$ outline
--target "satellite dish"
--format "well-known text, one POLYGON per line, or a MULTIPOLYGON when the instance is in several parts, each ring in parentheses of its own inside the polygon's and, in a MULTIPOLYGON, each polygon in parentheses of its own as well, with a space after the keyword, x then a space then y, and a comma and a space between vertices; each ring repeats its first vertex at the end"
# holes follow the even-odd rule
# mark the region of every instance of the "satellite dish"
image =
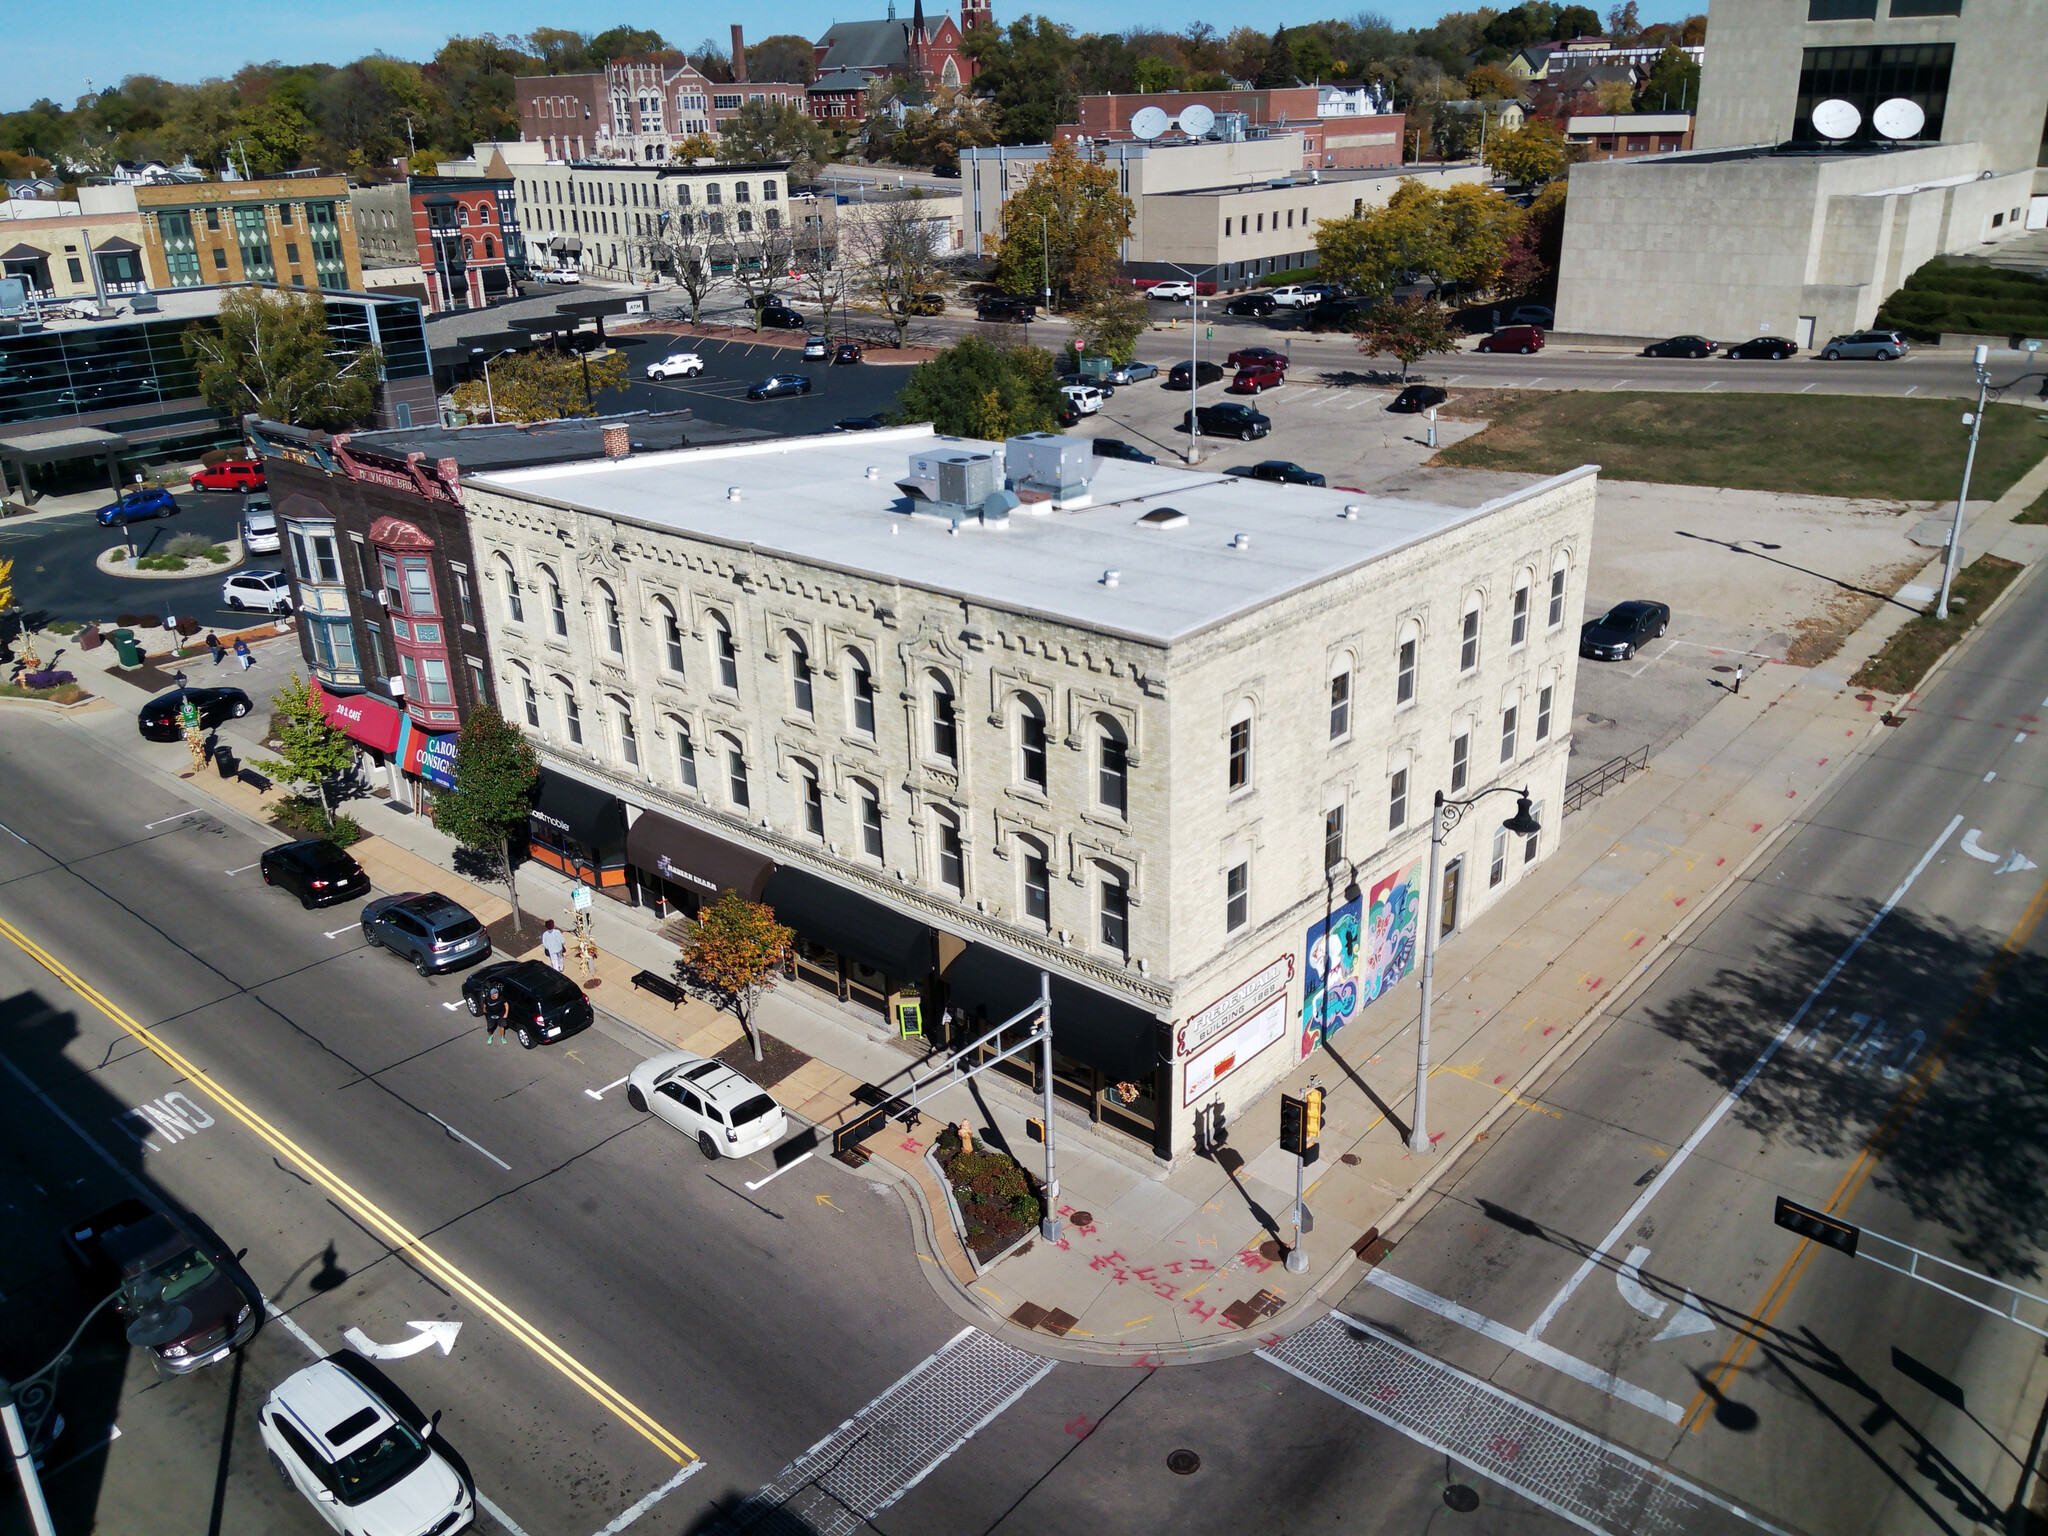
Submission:
POLYGON ((1907 98, 1891 98, 1881 103, 1872 113, 1872 123, 1877 132, 1888 139, 1909 140, 1917 137, 1925 124, 1926 114, 1919 104, 1907 98))
POLYGON ((1847 139, 1856 132, 1862 121, 1862 115, 1858 108, 1846 101, 1837 98, 1825 100, 1812 108, 1811 119, 1814 129, 1821 137, 1833 141, 1847 139))
POLYGON ((1180 114, 1178 121, 1181 131, 1189 137, 1198 138, 1205 137, 1215 126, 1215 114, 1211 108, 1200 104, 1187 106, 1180 114))
POLYGON ((1168 113, 1158 106, 1146 106, 1134 114, 1130 122, 1130 130, 1139 139, 1149 141, 1164 133, 1172 121, 1168 113))

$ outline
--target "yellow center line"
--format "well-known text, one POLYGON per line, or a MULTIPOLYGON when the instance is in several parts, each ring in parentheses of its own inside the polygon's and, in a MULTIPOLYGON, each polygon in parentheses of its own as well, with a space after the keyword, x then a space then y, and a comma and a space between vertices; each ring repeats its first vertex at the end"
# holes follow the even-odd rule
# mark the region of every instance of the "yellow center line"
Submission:
POLYGON ((680 1464, 700 1460, 682 1440, 592 1372, 517 1313, 225 1089, 203 1069, 131 1017, 11 923, 0 918, 0 933, 128 1034, 188 1080, 201 1086, 238 1121, 299 1167, 383 1239, 507 1331, 606 1410, 630 1426, 660 1452, 680 1464))
MULTIPOLYGON (((2048 912, 2048 883, 2043 883, 1936 1042, 1935 1047, 1921 1062, 1883 1121, 1847 1169, 1822 1210, 1835 1215, 1842 1215, 1875 1171, 1878 1160, 1931 1087, 1950 1051, 1988 1004, 2000 978, 2048 912)), ((1707 1374, 1680 1423, 1697 1432, 1710 1416, 1704 1411, 1736 1377, 1793 1291, 1819 1248, 1803 1237, 1774 1277, 1750 1321, 1707 1374)))

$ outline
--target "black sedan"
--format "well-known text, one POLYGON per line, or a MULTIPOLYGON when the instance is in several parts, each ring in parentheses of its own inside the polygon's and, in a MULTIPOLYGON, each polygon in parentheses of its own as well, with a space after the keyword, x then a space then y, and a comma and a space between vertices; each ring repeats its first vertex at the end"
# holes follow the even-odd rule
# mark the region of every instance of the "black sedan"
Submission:
POLYGON ((461 991, 470 1014, 494 1019, 493 1001, 502 1002, 508 1011, 503 1016, 523 1047, 531 1050, 546 1041, 558 1040, 592 1026, 595 1011, 584 992, 572 979, 538 960, 520 960, 484 965, 466 977, 461 991))
POLYGON ((1447 391, 1441 387, 1422 384, 1411 384, 1402 389, 1386 409, 1391 412, 1409 414, 1418 414, 1441 405, 1447 400, 1447 391))
POLYGON ((780 305, 767 305, 758 310, 761 328, 798 330, 807 329, 811 322, 796 310, 780 305))
POLYGON ((1241 295, 1231 299, 1223 306, 1226 315, 1260 317, 1270 316, 1278 306, 1276 300, 1269 294, 1256 293, 1241 295))
POLYGON ((1157 463, 1156 458, 1119 439, 1105 437, 1093 439, 1093 456, 1101 458, 1109 458, 1147 464, 1157 463))
POLYGON ((1268 435, 1271 429, 1271 418, 1249 406, 1232 402, 1200 406, 1196 411, 1185 413, 1179 427, 1184 431, 1191 431, 1198 421, 1201 434, 1205 436, 1230 436, 1246 442, 1268 435))
POLYGON ((863 352, 859 344, 843 340, 837 346, 832 357, 832 364, 837 365, 857 364, 863 362, 863 352))
POLYGON ((265 851, 260 858, 260 873, 265 884, 279 886, 298 895, 305 908, 325 907, 369 891, 370 879, 360 865, 337 845, 327 839, 311 838, 280 845, 265 851))
POLYGON ((1787 360, 1800 350, 1794 342, 1786 338, 1763 335, 1745 342, 1729 345, 1723 354, 1724 358, 1748 360, 1787 360))
POLYGON ((795 374, 773 375, 749 387, 745 397, 751 401, 760 401, 787 396, 802 396, 811 392, 812 385, 808 376, 795 374))
POLYGON ((1322 474, 1308 470, 1290 461, 1271 460, 1258 463, 1247 472, 1249 477, 1274 483, 1322 487, 1327 486, 1327 480, 1322 474))
POLYGON ((1646 345, 1641 355, 1648 357, 1669 358, 1702 359, 1712 356, 1715 350, 1715 343, 1708 339, 1695 335, 1680 335, 1646 345))
POLYGON ((1191 388, 1190 377, 1193 373, 1198 385, 1219 381, 1224 375, 1223 367, 1204 359, 1196 367, 1185 361, 1174 364, 1169 371, 1163 386, 1168 389, 1185 390, 1191 388))
POLYGON ((117 1306, 132 1342, 149 1349, 161 1372, 179 1376, 218 1362, 249 1340, 257 1326, 256 1306, 260 1293, 233 1257, 137 1198, 129 1197, 66 1228, 63 1238, 67 1256, 94 1293, 118 1286, 117 1306))
POLYGON ((1617 604, 1601 616, 1582 625, 1580 656, 1596 659, 1621 661, 1631 658, 1642 645, 1665 634, 1670 618, 1669 606, 1660 603, 1636 600, 1617 604))
POLYGON ((242 689, 231 687, 178 689, 151 699, 138 711, 138 727, 141 735, 150 741, 169 742, 180 740, 183 734, 182 707, 187 698, 197 707, 201 729, 211 729, 230 719, 246 716, 252 708, 251 700, 242 689))

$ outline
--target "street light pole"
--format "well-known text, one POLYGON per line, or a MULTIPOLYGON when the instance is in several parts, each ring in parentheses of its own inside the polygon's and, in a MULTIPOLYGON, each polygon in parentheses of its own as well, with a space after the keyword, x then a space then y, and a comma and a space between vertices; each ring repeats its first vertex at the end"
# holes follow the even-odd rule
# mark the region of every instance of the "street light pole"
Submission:
POLYGON ((1951 586, 1959 562, 1963 521, 1976 450, 1989 386, 1988 363, 1988 346, 1980 345, 1974 349, 1973 365, 1979 389, 1976 411, 1969 417, 1972 430, 1945 559, 1943 578, 1935 616, 1939 621, 1948 619, 1951 586))
POLYGON ((1518 812, 1502 825, 1507 831, 1526 838, 1541 830, 1530 810, 1531 800, 1527 787, 1494 786, 1462 801, 1448 800, 1441 790, 1436 791, 1432 815, 1428 881, 1421 919, 1423 926, 1423 961, 1414 1107, 1409 1143, 1411 1152, 1427 1155, 1432 1149, 1427 1130, 1427 1081, 1429 1073, 1429 1038, 1433 992, 1433 970, 1440 915, 1437 909, 1442 844, 1445 835, 1459 823, 1465 811, 1492 793, 1518 794, 1518 812))
POLYGON ((1199 437, 1200 429, 1198 410, 1200 321, 1199 316, 1199 282, 1201 275, 1215 271, 1217 266, 1200 269, 1189 269, 1174 263, 1165 263, 1188 277, 1193 292, 1189 300, 1191 317, 1190 396, 1189 417, 1190 445, 1186 460, 1190 466, 1200 463, 1199 437))
POLYGON ((1049 236, 1049 228, 1048 215, 1040 214, 1042 230, 1042 294, 1045 311, 1049 316, 1052 311, 1050 295, 1049 236))
MULTIPOLYGON (((518 349, 503 349, 485 360, 483 364, 484 383, 486 383, 487 405, 492 425, 496 425, 495 407, 489 370, 492 363, 518 349)), ((482 348, 474 348, 471 356, 480 355, 482 348)))

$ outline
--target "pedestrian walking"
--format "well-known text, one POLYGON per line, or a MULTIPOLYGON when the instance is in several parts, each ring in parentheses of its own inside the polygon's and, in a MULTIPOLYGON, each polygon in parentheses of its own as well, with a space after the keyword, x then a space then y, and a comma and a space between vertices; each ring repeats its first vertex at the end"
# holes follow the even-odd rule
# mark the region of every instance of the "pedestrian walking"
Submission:
POLYGON ((565 935, 552 920, 547 920, 541 938, 541 946, 548 964, 559 972, 565 970, 564 959, 566 944, 565 935))
POLYGON ((509 1027, 510 1003, 501 986, 493 986, 486 995, 484 1010, 486 1043, 493 1044, 501 1043, 503 1034, 509 1027))
POLYGON ((254 659, 244 638, 237 636, 234 643, 233 650, 241 666, 242 670, 246 671, 254 665, 254 659))
POLYGON ((223 645, 216 633, 209 631, 205 637, 205 643, 211 653, 213 665, 217 667, 221 664, 226 653, 223 645))

